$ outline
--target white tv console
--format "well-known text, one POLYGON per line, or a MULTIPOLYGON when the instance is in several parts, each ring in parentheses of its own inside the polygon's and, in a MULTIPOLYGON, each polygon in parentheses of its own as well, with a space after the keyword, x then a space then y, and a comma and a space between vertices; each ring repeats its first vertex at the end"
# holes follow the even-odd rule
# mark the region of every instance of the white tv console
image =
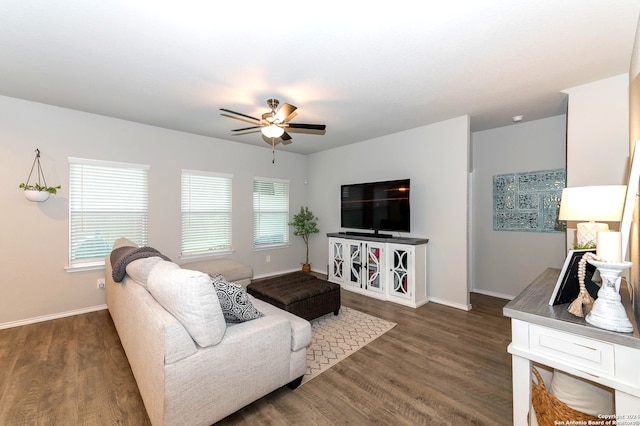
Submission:
POLYGON ((379 299, 389 301, 416 308, 428 302, 427 293, 427 247, 428 239, 408 238, 397 238, 364 234, 328 233, 329 243, 329 261, 328 280, 341 285, 344 289, 379 299))

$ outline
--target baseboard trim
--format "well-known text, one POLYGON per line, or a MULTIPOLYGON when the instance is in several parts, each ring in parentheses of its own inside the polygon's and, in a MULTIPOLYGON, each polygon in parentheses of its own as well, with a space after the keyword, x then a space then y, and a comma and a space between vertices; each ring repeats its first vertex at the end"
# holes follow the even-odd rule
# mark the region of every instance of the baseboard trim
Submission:
POLYGON ((95 306, 76 310, 47 315, 35 317, 17 321, 13 321, 0 324, 0 330, 22 326, 46 321, 67 317, 77 315, 88 313, 97 311, 107 309, 107 305, 105 304, 95 306))
POLYGON ((464 304, 454 303, 447 300, 429 297, 428 298, 429 302, 435 303, 455 308, 466 311, 470 311, 472 309, 472 305, 470 304, 464 304))
POLYGON ((500 293, 489 291, 478 289, 473 289, 472 292, 502 299, 511 300, 515 298, 515 296, 508 295, 500 293))

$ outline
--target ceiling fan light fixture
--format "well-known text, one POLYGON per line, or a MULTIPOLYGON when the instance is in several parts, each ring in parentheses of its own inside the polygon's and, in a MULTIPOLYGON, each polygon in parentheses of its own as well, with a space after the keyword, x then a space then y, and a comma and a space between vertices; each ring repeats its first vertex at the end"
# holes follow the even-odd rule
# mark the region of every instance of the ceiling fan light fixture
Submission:
POLYGON ((240 134, 253 133, 259 130, 263 136, 272 147, 273 152, 275 156, 275 144, 280 143, 287 145, 293 141, 290 135, 286 130, 289 129, 299 130, 298 129, 324 132, 326 127, 324 124, 289 123, 289 120, 295 117, 294 113, 297 109, 296 106, 286 103, 282 104, 279 109, 275 109, 280 105, 278 99, 268 99, 267 103, 271 110, 264 113, 259 118, 224 108, 219 108, 226 114, 220 114, 225 116, 253 124, 251 126, 231 130, 236 134, 240 134), (245 133, 235 133, 237 132, 247 132, 245 133))
POLYGON ((262 134, 268 138, 276 138, 281 137, 284 133, 284 128, 280 127, 276 125, 272 124, 273 125, 266 126, 261 128, 261 130, 262 134))

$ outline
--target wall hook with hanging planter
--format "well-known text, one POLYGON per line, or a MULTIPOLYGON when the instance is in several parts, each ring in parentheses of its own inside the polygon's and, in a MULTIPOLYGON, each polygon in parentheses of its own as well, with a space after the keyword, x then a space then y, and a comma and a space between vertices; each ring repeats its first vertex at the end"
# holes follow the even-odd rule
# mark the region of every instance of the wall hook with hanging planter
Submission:
POLYGON ((45 177, 40 162, 40 151, 37 147, 35 151, 36 152, 34 160, 26 183, 22 183, 18 186, 23 189, 25 197, 30 201, 39 202, 46 201, 51 194, 56 194, 58 189, 62 188, 60 185, 53 187, 47 186, 45 177), (37 182, 30 183, 30 181, 35 168, 37 175, 37 182))

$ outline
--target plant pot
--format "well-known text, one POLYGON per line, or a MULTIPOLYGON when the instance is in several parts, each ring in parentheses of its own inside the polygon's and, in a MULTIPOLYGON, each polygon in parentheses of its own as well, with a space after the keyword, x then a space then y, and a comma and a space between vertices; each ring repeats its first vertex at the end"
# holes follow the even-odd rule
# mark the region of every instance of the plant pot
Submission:
POLYGON ((41 202, 45 201, 49 198, 50 194, 48 191, 26 190, 24 190, 24 194, 26 198, 30 201, 35 202, 41 202))
POLYGON ((302 264, 302 272, 307 273, 309 273, 311 271, 311 267, 310 264, 302 264))

